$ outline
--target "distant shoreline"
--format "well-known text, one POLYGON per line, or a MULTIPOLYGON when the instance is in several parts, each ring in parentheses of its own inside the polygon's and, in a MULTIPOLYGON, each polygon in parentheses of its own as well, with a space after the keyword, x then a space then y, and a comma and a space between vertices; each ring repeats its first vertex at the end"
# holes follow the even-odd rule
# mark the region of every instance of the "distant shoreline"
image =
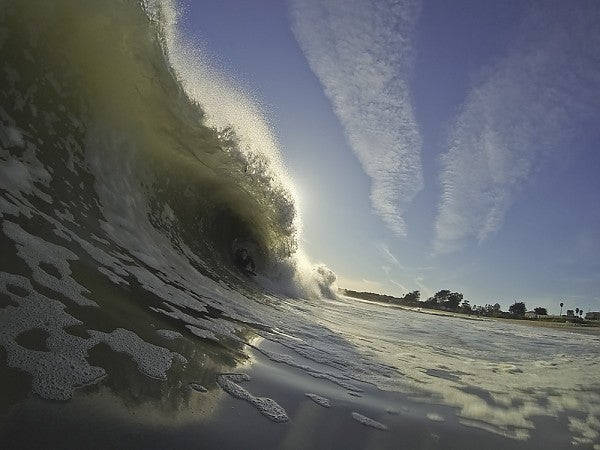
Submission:
POLYGON ((600 336, 600 324, 593 323, 588 325, 582 325, 577 323, 567 322, 553 322, 541 320, 512 319, 504 318, 496 318, 490 317, 490 319, 505 322, 528 326, 550 328, 559 330, 591 335, 596 335, 600 336))
POLYGON ((408 306, 355 297, 348 295, 344 296, 355 301, 365 302, 424 314, 448 317, 454 317, 460 319, 484 321, 491 320, 526 326, 549 328, 569 332, 574 332, 582 334, 600 336, 600 323, 589 323, 586 325, 566 321, 562 322, 545 321, 544 319, 516 319, 486 316, 478 316, 474 314, 466 314, 458 312, 408 306))

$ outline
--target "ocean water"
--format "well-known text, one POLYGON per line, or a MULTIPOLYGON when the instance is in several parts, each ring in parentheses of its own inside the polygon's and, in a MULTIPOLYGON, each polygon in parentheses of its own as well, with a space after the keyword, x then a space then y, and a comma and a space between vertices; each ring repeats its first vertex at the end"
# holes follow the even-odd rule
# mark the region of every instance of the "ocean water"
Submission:
POLYGON ((334 296, 332 273, 325 267, 310 265, 297 244, 301 218, 272 134, 252 101, 217 77, 177 34, 175 9, 167 2, 62 0, 43 2, 1 0, 0 7, 0 441, 2 448, 58 447, 164 448, 177 445, 228 448, 577 448, 600 449, 600 336, 429 314, 334 296), (248 247, 256 260, 259 276, 249 279, 234 268, 231 253, 239 246, 248 247))

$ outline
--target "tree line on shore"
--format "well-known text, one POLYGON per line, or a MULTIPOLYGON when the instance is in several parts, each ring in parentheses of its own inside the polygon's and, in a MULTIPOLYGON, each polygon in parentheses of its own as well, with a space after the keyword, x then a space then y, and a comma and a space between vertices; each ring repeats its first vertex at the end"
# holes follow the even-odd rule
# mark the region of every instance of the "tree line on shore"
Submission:
MULTIPOLYGON (((415 307, 483 316, 501 318, 526 318, 527 309, 524 302, 516 302, 510 306, 508 311, 502 311, 501 307, 499 303, 491 304, 487 304, 483 306, 473 305, 460 293, 447 290, 438 291, 435 295, 425 300, 420 300, 420 291, 416 290, 408 293, 402 297, 398 297, 368 292, 359 292, 346 289, 342 289, 343 293, 347 296, 365 300, 385 303, 410 307, 415 307)), ((543 317, 548 315, 546 308, 540 307, 536 307, 533 311, 536 318, 543 317)), ((583 320, 578 317, 569 317, 570 320, 583 320)))

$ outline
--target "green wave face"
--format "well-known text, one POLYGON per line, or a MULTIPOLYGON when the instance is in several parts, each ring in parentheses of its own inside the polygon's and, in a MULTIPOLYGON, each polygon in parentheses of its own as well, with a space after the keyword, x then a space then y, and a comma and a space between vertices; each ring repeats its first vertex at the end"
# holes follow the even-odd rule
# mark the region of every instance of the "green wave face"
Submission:
MULTIPOLYGON (((295 205, 293 197, 272 169, 269 158, 259 153, 242 151, 240 141, 232 128, 216 128, 209 125, 202 107, 188 96, 169 61, 167 19, 169 8, 161 3, 126 1, 61 0, 52 2, 0 1, 0 50, 4 67, 0 75, 3 114, 7 128, 4 149, 10 152, 24 151, 9 135, 11 130, 37 143, 33 153, 51 174, 51 182, 39 188, 52 198, 65 204, 81 227, 94 227, 93 215, 104 219, 99 226, 119 228, 113 224, 119 217, 123 226, 133 230, 148 221, 181 250, 189 249, 209 266, 225 268, 231 265, 231 243, 241 240, 252 247, 256 261, 265 268, 296 251, 295 205), (83 201, 89 210, 84 218, 73 204, 83 201)), ((56 205, 41 201, 35 207, 54 215, 56 205)))

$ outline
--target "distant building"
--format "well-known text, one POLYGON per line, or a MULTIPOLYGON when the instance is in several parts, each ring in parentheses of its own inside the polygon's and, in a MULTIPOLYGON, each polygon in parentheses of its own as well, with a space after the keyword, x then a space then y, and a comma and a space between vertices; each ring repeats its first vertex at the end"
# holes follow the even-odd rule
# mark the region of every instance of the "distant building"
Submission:
POLYGON ((567 317, 575 317, 575 313, 574 310, 567 310, 566 313, 567 317))
POLYGON ((587 312, 585 316, 585 319, 590 320, 600 320, 600 312, 587 312))
POLYGON ((538 314, 534 311, 527 311, 525 314, 525 318, 531 318, 536 319, 538 318, 538 314))

